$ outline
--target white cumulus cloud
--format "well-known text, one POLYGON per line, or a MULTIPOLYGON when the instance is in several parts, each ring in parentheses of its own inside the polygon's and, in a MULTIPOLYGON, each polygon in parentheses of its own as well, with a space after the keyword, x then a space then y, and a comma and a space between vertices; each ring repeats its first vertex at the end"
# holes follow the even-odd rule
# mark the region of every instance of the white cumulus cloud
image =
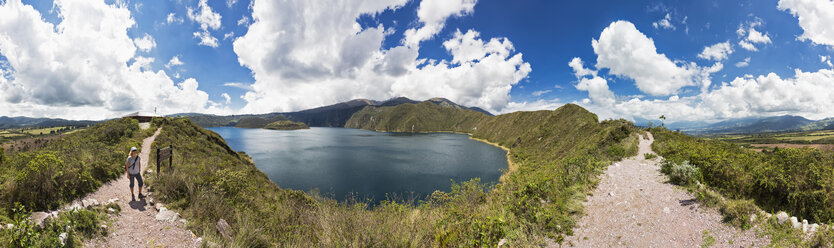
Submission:
POLYGON ((403 43, 409 46, 415 46, 422 41, 430 39, 444 28, 446 19, 452 16, 462 16, 472 14, 474 10, 477 0, 422 0, 418 9, 417 15, 423 26, 418 29, 410 29, 405 31, 405 37, 403 43))
POLYGON ((177 17, 175 13, 169 13, 166 19, 166 23, 170 24, 175 23, 176 23, 180 24, 184 22, 183 18, 177 17))
POLYGON ((834 3, 830 0, 780 0, 778 4, 778 9, 784 11, 788 11, 793 15, 798 18, 799 24, 804 31, 802 35, 798 37, 801 40, 810 40, 814 43, 834 47, 834 3))
POLYGON ((165 66, 167 67, 165 68, 170 68, 174 66, 179 66, 185 64, 179 59, 179 55, 172 57, 169 61, 165 66))
POLYGON ((200 39, 199 45, 202 45, 217 48, 219 45, 218 39, 212 36, 209 31, 205 30, 201 32, 194 32, 193 35, 196 38, 200 39))
POLYGON ((686 63, 679 65, 671 60, 663 54, 658 53, 653 40, 642 33, 631 23, 627 21, 617 21, 612 23, 601 32, 599 39, 592 40, 592 46, 597 56, 597 69, 608 68, 611 74, 635 80, 636 85, 642 92, 652 95, 669 95, 674 93, 682 87, 699 85, 705 88, 710 85, 709 74, 720 68, 720 62, 710 68, 702 68, 693 63, 686 63))
MULTIPOLYGON (((575 58, 567 65, 573 69, 578 80, 575 87, 588 93, 588 98, 575 102, 598 114, 602 118, 618 118, 656 120, 658 116, 665 115, 670 122, 689 121, 717 121, 730 118, 740 118, 758 116, 772 116, 790 114, 803 116, 812 119, 818 119, 834 116, 834 90, 834 70, 822 69, 815 72, 807 72, 797 69, 793 77, 785 78, 773 73, 757 76, 749 75, 735 78, 729 82, 723 82, 718 87, 703 88, 699 94, 684 96, 674 94, 667 98, 646 99, 642 96, 619 96, 610 89, 606 79, 598 76, 601 72, 584 67, 581 59, 575 58)), ((616 34, 630 39, 612 39, 636 54, 647 53, 655 58, 655 47, 644 44, 640 46, 629 44, 638 41, 645 43, 646 38, 628 26, 620 27, 613 24, 601 32, 600 40, 592 42, 598 46, 606 40, 605 36, 616 34)), ((617 52, 603 52, 595 47, 598 63, 597 68, 610 68, 608 74, 617 75, 634 75, 609 67, 618 64, 646 64, 645 55, 617 56, 610 58, 603 58, 617 52), (617 63, 609 63, 610 59, 617 63)), ((708 79, 708 75, 722 69, 724 64, 717 62, 713 66, 700 68, 703 81, 708 79)), ((739 67, 747 66, 751 58, 747 58, 735 64, 739 67)), ((739 31, 741 37, 748 37, 750 28, 744 28, 739 31)), ((825 64, 829 59, 822 55, 820 59, 825 64)), ((641 90, 639 81, 635 79, 635 83, 641 90)), ((761 24, 751 24, 756 27, 761 24)), ((706 56, 714 59, 716 56, 706 56)))
POLYGON ((213 11, 206 1, 208 0, 200 0, 196 9, 189 7, 187 10, 187 15, 189 19, 198 23, 202 31, 194 32, 193 37, 200 39, 199 45, 201 45, 218 48, 218 39, 211 35, 210 30, 216 30, 220 28, 222 16, 218 13, 213 11))
POLYGON ((545 94, 552 92, 552 90, 538 90, 540 91, 535 91, 530 94, 537 97, 539 97, 545 94))
POLYGON ((175 84, 163 71, 152 71, 147 67, 153 59, 136 55, 137 47, 127 32, 135 23, 126 7, 122 5, 108 5, 102 0, 74 0, 56 1, 55 7, 61 14, 57 26, 43 20, 41 14, 30 5, 25 5, 18 0, 9 0, 0 6, 0 52, 7 58, 9 67, 13 69, 13 79, 0 81, 0 115, 17 115, 59 117, 73 119, 95 119, 112 118, 131 111, 151 111, 158 106, 163 113, 190 112, 221 112, 229 110, 223 106, 211 103, 206 93, 198 89, 198 82, 191 78, 175 84))
POLYGON ((709 60, 722 61, 728 58, 728 55, 732 54, 733 50, 728 40, 727 42, 718 43, 711 46, 706 46, 703 50, 698 56, 700 58, 709 60))
POLYGON ((741 68, 741 67, 745 67, 749 66, 749 61, 750 63, 751 59, 752 58, 748 57, 743 60, 736 63, 735 62, 735 66, 741 68))
POLYGON ((768 34, 759 31, 755 28, 762 26, 762 20, 756 17, 754 21, 744 24, 739 25, 739 27, 736 32, 740 39, 738 43, 741 47, 747 50, 752 51, 758 51, 758 48, 753 44, 769 44, 772 42, 768 34))
POLYGON ((155 39, 150 35, 146 33, 144 36, 137 38, 134 39, 134 43, 139 50, 141 51, 148 52, 153 49, 156 45, 155 39))
POLYGON ((656 22, 651 23, 655 29, 668 29, 675 30, 676 28, 671 22, 671 14, 667 13, 664 18, 656 22))
POLYGON ((229 94, 227 93, 222 93, 221 95, 225 100, 225 104, 230 104, 231 102, 231 98, 229 94))
POLYGON ((247 102, 242 112, 257 112, 290 111, 325 105, 357 98, 384 99, 401 96, 417 99, 443 97, 463 105, 480 107, 493 112, 499 112, 511 103, 509 93, 513 86, 526 77, 532 71, 529 63, 525 62, 507 38, 481 38, 479 32, 472 30, 454 32, 454 36, 444 41, 443 46, 452 57, 451 61, 441 61, 418 59, 419 43, 415 46, 401 45, 386 49, 382 48, 382 41, 390 34, 384 26, 361 28, 356 20, 360 15, 377 13, 401 7, 407 1, 387 2, 373 1, 309 1, 303 0, 280 2, 256 0, 253 6, 252 23, 245 35, 235 38, 234 49, 242 65, 252 70, 255 81, 242 98, 247 102), (295 13, 305 13, 305 18, 296 18, 295 13))

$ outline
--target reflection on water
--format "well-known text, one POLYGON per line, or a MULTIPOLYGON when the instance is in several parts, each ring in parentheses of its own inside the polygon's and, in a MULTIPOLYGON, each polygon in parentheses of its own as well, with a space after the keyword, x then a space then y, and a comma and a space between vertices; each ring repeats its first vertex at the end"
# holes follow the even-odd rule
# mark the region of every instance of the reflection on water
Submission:
POLYGON ((220 134, 233 149, 244 151, 252 157, 257 167, 281 187, 307 191, 317 188, 321 193, 342 201, 350 194, 372 199, 375 203, 394 194, 403 198, 415 197, 421 199, 436 190, 449 191, 452 180, 459 182, 480 177, 482 182, 497 182, 502 170, 507 168, 506 152, 499 148, 469 139, 467 135, 443 133, 420 134, 382 133, 356 129, 334 128, 316 128, 288 131, 219 127, 210 129, 220 134))

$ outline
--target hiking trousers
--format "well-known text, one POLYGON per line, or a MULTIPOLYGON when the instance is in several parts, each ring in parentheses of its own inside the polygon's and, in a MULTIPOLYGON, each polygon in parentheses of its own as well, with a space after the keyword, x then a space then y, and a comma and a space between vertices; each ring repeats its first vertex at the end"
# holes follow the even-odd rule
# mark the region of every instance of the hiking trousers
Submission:
POLYGON ((143 180, 141 174, 129 174, 129 181, 130 179, 129 187, 132 188, 134 187, 134 177, 137 182, 138 182, 138 186, 141 187, 143 187, 143 180))

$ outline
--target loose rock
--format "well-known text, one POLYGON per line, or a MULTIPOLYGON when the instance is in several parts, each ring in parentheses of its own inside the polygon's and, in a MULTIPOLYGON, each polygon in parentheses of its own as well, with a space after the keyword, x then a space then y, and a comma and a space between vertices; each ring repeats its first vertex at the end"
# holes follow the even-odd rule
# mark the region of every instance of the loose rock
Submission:
POLYGON ((785 223, 791 217, 785 212, 781 211, 776 214, 777 222, 780 225, 785 223))
POLYGON ((35 212, 31 214, 31 220, 33 224, 39 227, 44 227, 45 220, 46 220, 49 215, 45 212, 35 212))
POLYGON ((172 222, 176 221, 179 217, 179 214, 173 211, 171 211, 164 207, 161 207, 155 217, 157 221, 165 221, 172 222))
POLYGON ((217 228, 218 232, 220 232, 224 238, 230 241, 231 241, 231 237, 229 233, 230 226, 229 225, 224 219, 220 219, 217 223, 217 228))
POLYGON ((66 245, 65 243, 66 241, 68 233, 64 232, 59 235, 59 239, 62 246, 66 245))
POLYGON ((795 217, 790 217, 791 226, 795 229, 799 229, 801 227, 801 223, 798 221, 797 217, 793 216, 795 217))
POLYGON ((804 218, 802 222, 802 226, 801 228, 803 232, 803 233, 807 233, 808 232, 809 224, 807 220, 805 219, 804 218))
POLYGON ((818 224, 814 223, 809 226, 808 231, 810 233, 815 233, 817 230, 819 226, 818 224))

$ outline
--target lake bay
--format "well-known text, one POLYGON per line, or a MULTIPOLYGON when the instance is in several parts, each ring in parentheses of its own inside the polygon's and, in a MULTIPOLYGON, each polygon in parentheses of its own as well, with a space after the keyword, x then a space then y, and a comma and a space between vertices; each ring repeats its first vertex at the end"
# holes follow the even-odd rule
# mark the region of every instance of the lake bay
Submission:
POLYGON ((437 190, 449 192, 452 179, 457 183, 479 177, 484 183, 495 183, 507 167, 506 152, 500 148, 474 140, 463 134, 439 133, 420 134, 386 133, 355 129, 314 127, 310 129, 287 131, 225 127, 210 128, 220 134, 233 149, 246 152, 253 158, 255 165, 280 187, 306 191, 317 188, 321 194, 342 201, 351 197, 358 200, 369 199, 375 203, 392 196, 400 200, 415 197, 419 200, 437 190))

